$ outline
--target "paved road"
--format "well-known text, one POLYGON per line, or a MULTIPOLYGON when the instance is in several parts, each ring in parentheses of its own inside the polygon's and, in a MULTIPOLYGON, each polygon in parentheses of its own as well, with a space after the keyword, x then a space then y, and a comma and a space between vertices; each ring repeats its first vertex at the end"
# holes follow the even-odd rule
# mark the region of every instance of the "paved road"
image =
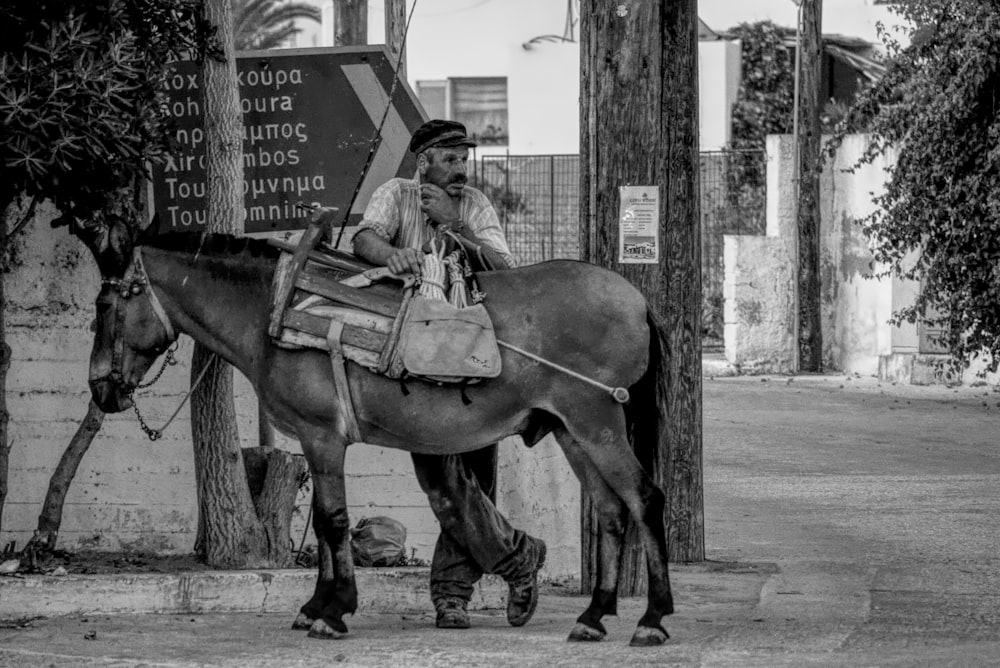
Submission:
POLYGON ((710 563, 674 567, 678 612, 666 621, 673 640, 663 648, 636 650, 625 646, 643 607, 640 600, 623 601, 619 617, 609 620, 609 639, 597 645, 568 644, 563 639, 585 603, 568 587, 547 586, 537 616, 523 629, 508 628, 500 611, 477 612, 470 631, 438 631, 427 608, 389 614, 359 614, 351 621, 352 637, 336 642, 312 641, 288 629, 291 615, 247 614, 95 616, 36 620, 24 628, 0 630, 0 665, 91 666, 518 666, 967 666, 1000 665, 1000 484, 1000 394, 990 387, 920 388, 838 376, 704 379, 706 539, 710 563))

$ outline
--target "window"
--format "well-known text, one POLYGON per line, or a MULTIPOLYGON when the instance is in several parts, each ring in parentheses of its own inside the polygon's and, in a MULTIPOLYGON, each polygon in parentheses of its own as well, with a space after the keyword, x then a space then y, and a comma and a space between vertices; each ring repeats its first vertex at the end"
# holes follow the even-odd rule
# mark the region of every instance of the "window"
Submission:
POLYGON ((469 134, 481 144, 488 145, 508 145, 507 94, 507 78, 462 78, 450 80, 451 88, 451 110, 453 119, 464 124, 469 134))
POLYGON ((444 80, 439 81, 417 81, 417 95, 429 118, 433 119, 436 118, 442 119, 449 118, 447 100, 448 82, 444 80))
POLYGON ((444 118, 464 123, 469 134, 481 145, 505 145, 509 144, 508 127, 507 80, 503 77, 472 77, 417 82, 417 95, 430 118, 444 118))

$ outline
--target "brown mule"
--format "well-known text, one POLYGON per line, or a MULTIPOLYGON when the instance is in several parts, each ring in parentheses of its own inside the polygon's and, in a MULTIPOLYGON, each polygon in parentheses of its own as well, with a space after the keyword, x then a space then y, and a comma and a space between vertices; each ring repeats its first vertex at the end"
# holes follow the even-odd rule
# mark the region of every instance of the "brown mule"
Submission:
MULTIPOLYGON (((570 635, 571 640, 600 640, 605 634, 600 618, 616 612, 619 547, 623 530, 623 509, 627 509, 639 527, 648 565, 648 605, 631 642, 635 645, 660 645, 668 639, 660 621, 673 610, 667 563, 663 494, 633 454, 627 436, 630 430, 639 438, 660 439, 665 422, 665 340, 642 295, 619 275, 583 262, 555 261, 512 270, 477 274, 498 339, 611 387, 628 388, 631 399, 623 405, 599 388, 508 349, 502 349, 502 375, 464 388, 413 381, 402 394, 397 382, 349 363, 348 377, 363 442, 431 454, 467 452, 519 433, 529 447, 553 432, 597 510, 603 541, 593 598, 570 635)), ((294 624, 318 638, 340 638, 348 632, 342 617, 357 608, 344 481, 344 461, 348 440, 344 417, 336 413, 335 382, 328 357, 318 350, 288 350, 273 346, 266 330, 271 306, 270 290, 279 251, 263 242, 220 235, 178 234, 152 237, 133 247, 127 234, 105 228, 86 240, 97 258, 105 284, 97 298, 96 331, 89 372, 93 400, 107 413, 131 407, 131 394, 150 367, 180 333, 187 334, 240 370, 252 383, 278 428, 299 438, 314 480, 314 527, 319 543, 319 571, 315 591, 294 624)))

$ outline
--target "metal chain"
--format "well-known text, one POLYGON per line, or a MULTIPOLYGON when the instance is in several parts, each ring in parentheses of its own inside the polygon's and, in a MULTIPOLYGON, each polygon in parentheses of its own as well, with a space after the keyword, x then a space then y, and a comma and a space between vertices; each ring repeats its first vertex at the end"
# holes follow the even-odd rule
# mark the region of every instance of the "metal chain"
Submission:
POLYGON ((166 355, 164 361, 159 370, 149 382, 137 385, 136 389, 144 389, 149 387, 158 381, 168 366, 172 366, 177 364, 174 353, 178 348, 178 344, 176 340, 166 352, 166 355))
POLYGON ((138 408, 138 404, 133 395, 135 393, 130 393, 129 396, 133 403, 133 408, 140 426, 150 440, 155 442, 162 437, 162 430, 157 430, 150 427, 148 425, 143 418, 138 408))
MULTIPOLYGON (((160 430, 150 428, 143 418, 138 408, 138 404, 134 396, 135 389, 129 393, 128 397, 132 400, 134 410, 141 428, 146 434, 150 441, 155 441, 161 438, 163 433, 176 417, 191 395, 201 382, 209 368, 215 360, 220 358, 213 353, 201 370, 197 378, 191 386, 178 406, 160 430)), ((146 385, 141 385, 138 387, 148 387, 152 382, 146 385)), ((167 353, 172 353, 173 347, 167 353)), ((158 379, 160 374, 156 374, 158 379)))

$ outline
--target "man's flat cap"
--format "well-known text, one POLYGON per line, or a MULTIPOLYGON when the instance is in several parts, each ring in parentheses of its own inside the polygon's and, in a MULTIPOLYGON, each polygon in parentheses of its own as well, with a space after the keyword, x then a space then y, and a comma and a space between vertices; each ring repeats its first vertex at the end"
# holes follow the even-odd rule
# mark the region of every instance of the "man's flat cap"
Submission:
POLYGON ((413 133, 409 148, 414 154, 418 154, 430 148, 437 147, 477 146, 476 142, 467 136, 465 125, 455 121, 437 119, 433 119, 424 123, 413 133))

